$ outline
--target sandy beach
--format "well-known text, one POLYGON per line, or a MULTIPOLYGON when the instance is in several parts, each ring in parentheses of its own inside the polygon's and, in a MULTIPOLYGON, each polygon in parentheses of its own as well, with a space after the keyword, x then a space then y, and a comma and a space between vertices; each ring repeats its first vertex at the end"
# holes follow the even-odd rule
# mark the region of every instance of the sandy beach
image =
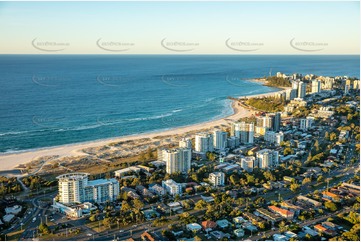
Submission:
MULTIPOLYGON (((55 147, 51 147, 27 152, 8 154, 0 155, 0 171, 12 170, 22 164, 25 164, 37 158, 44 156, 73 157, 78 156, 87 155, 80 150, 87 148, 103 146, 113 142, 118 142, 146 138, 150 138, 152 139, 157 136, 163 136, 180 135, 189 132, 221 125, 228 125, 232 122, 244 117, 251 116, 253 112, 246 109, 238 105, 238 102, 233 101, 232 106, 234 111, 232 115, 216 120, 182 127, 173 128, 168 130, 134 135, 125 136, 117 138, 112 138, 81 143, 64 145, 55 147)), ((247 96, 248 97, 258 97, 274 95, 275 93, 282 92, 282 90, 274 92, 247 96)))

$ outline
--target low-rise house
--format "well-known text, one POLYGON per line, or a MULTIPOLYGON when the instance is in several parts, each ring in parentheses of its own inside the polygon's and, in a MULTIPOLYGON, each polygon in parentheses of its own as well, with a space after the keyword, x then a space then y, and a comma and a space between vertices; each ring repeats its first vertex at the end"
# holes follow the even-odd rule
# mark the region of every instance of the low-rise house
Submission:
POLYGON ((140 236, 143 241, 156 241, 157 239, 156 240, 155 236, 148 232, 145 232, 140 235, 142 236, 140 236))
POLYGON ((260 208, 255 211, 259 214, 257 215, 267 220, 273 222, 271 223, 277 222, 281 220, 282 220, 282 219, 279 214, 272 213, 267 210, 263 208, 260 208))
POLYGON ((149 186, 149 191, 153 192, 155 195, 162 196, 166 194, 166 190, 164 188, 157 184, 154 184, 149 186))
POLYGON ((323 191, 322 194, 324 199, 325 198, 336 202, 340 201, 340 197, 337 195, 331 192, 327 191, 323 191))
POLYGON ((244 236, 245 232, 242 228, 237 228, 239 229, 234 230, 234 234, 239 238, 244 236))
POLYGON ((243 228, 251 232, 252 233, 254 233, 258 231, 257 227, 253 225, 250 223, 245 223, 243 226, 243 228))
POLYGON ((249 220, 254 224, 258 224, 260 222, 264 221, 264 220, 257 216, 248 212, 246 212, 245 211, 244 216, 248 218, 248 220, 249 220))
POLYGON ((293 219, 294 217, 294 212, 284 209, 276 207, 277 206, 268 206, 269 210, 271 210, 273 212, 278 214, 282 217, 288 219, 293 219))
POLYGON ((224 219, 220 220, 217 220, 216 223, 218 226, 218 227, 223 229, 228 227, 229 225, 229 224, 228 220, 224 219))
POLYGON ((298 215, 302 209, 301 207, 293 204, 287 201, 282 201, 280 205, 281 208, 289 210, 294 212, 296 216, 297 215, 298 215))
POLYGON ((307 234, 308 234, 312 237, 313 237, 318 235, 318 231, 317 233, 316 231, 312 229, 307 226, 306 226, 302 228, 302 231, 307 234))
POLYGON ((287 237, 284 235, 278 234, 274 234, 273 236, 273 240, 276 241, 287 241, 287 237))
POLYGON ((234 218, 233 217, 233 222, 239 224, 246 222, 246 221, 243 217, 239 216, 234 218))
POLYGON ((292 238, 297 238, 297 234, 294 233, 290 231, 286 231, 284 234, 287 238, 287 240, 290 240, 292 238))
POLYGON ((190 223, 192 224, 187 224, 186 226, 187 230, 191 231, 195 233, 202 229, 202 226, 197 223, 190 223))
POLYGON ((147 219, 145 220, 150 220, 155 218, 160 217, 160 214, 153 209, 146 209, 148 210, 143 210, 142 212, 144 216, 147 219))
POLYGON ((204 231, 208 233, 209 232, 215 229, 217 226, 216 222, 208 220, 207 221, 203 221, 201 224, 202 227, 204 231))
POLYGON ((314 226, 314 229, 319 232, 323 233, 330 236, 334 236, 338 234, 335 231, 328 229, 320 224, 318 224, 314 226))
POLYGON ((322 203, 315 200, 309 198, 302 195, 298 195, 300 196, 297 196, 297 200, 299 200, 310 204, 315 207, 321 207, 322 205, 322 203))
POLYGON ((215 238, 218 240, 221 240, 226 237, 228 238, 231 236, 228 234, 226 234, 221 231, 212 231, 210 234, 215 238))
POLYGON ((337 230, 337 225, 331 222, 327 221, 323 222, 322 221, 322 226, 323 226, 328 229, 333 230, 337 231, 335 230, 337 230))

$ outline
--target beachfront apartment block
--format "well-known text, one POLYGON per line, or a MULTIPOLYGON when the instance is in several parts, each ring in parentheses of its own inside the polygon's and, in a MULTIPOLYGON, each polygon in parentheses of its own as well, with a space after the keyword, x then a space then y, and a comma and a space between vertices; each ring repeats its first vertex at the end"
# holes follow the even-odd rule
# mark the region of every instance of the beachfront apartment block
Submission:
POLYGON ((305 83, 301 81, 301 82, 298 83, 298 98, 304 98, 306 95, 306 83, 305 83))
POLYGON ((227 136, 228 136, 227 132, 220 130, 215 130, 213 133, 213 147, 218 150, 224 150, 227 146, 227 136))
POLYGON ((241 143, 248 144, 253 144, 254 142, 254 134, 255 130, 254 123, 238 122, 234 122, 236 123, 232 123, 231 128, 231 135, 237 137, 240 141, 241 143))
POLYGON ((195 151, 198 152, 205 153, 209 152, 213 152, 214 149, 213 144, 213 135, 208 133, 197 133, 195 137, 195 151))
POLYGON ((285 97, 286 101, 288 101, 292 100, 297 97, 297 89, 289 89, 285 91, 285 97))
POLYGON ((213 152, 214 148, 213 143, 213 135, 208 133, 200 133, 195 136, 195 151, 198 152, 205 153, 209 152, 213 152))
POLYGON ((257 120, 256 126, 265 128, 267 130, 271 130, 276 131, 276 132, 280 130, 281 122, 281 113, 279 112, 275 112, 277 113, 269 113, 264 116, 259 117, 258 116, 256 122, 257 120))
POLYGON ((253 156, 248 156, 246 157, 242 157, 240 162, 241 164, 241 168, 248 172, 252 172, 254 167, 255 157, 253 156))
POLYGON ((210 173, 209 178, 209 182, 214 186, 223 186, 225 181, 225 174, 222 172, 212 172, 214 173, 210 173))
POLYGON ((275 150, 265 149, 264 149, 257 152, 256 153, 256 164, 258 164, 258 167, 262 169, 267 169, 273 167, 277 167, 279 164, 279 152, 275 150))
POLYGON ((182 138, 179 142, 179 148, 193 149, 192 148, 192 140, 189 138, 182 138))
POLYGON ((176 149, 166 149, 162 151, 162 160, 166 162, 166 171, 168 174, 177 173, 177 172, 182 173, 186 173, 190 170, 191 166, 191 158, 192 154, 191 149, 183 148, 178 148, 176 149))
POLYGON ((182 189, 181 184, 178 183, 171 179, 164 181, 162 181, 162 186, 167 192, 169 194, 173 196, 177 195, 178 194, 182 194, 182 189))
POLYGON ((88 173, 71 173, 67 174, 64 174, 57 177, 58 181, 58 186, 59 192, 58 196, 59 202, 66 205, 69 204, 79 203, 90 202, 102 203, 108 201, 114 201, 119 194, 119 183, 115 178, 110 179, 106 179, 88 180, 88 173))
POLYGON ((279 133, 272 131, 267 131, 264 136, 264 140, 271 143, 276 145, 279 146, 280 146, 281 142, 283 142, 284 138, 284 136, 283 132, 277 132, 279 133))
POLYGON ((311 84, 311 93, 319 93, 321 90, 321 81, 319 80, 313 80, 311 84))

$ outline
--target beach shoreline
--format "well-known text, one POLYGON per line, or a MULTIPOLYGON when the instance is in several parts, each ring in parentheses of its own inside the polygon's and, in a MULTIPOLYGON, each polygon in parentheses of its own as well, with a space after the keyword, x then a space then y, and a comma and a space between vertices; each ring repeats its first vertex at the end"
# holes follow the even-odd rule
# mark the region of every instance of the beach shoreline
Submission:
MULTIPOLYGON (((237 101, 232 101, 231 105, 233 112, 231 115, 213 120, 208 121, 184 126, 171 128, 164 130, 152 131, 145 133, 130 135, 119 137, 115 137, 99 140, 68 144, 52 147, 44 148, 40 148, 36 150, 7 154, 0 154, 0 171, 5 171, 17 169, 20 165, 24 165, 31 162, 33 160, 45 156, 58 156, 58 158, 69 157, 87 156, 87 153, 82 152, 83 149, 103 146, 111 143, 148 138, 153 139, 159 136, 166 136, 181 135, 190 132, 215 127, 215 126, 228 125, 233 122, 245 117, 250 116, 255 113, 239 105, 237 101)), ((257 94, 245 96, 241 96, 246 98, 271 96, 283 91, 283 89, 277 91, 261 94, 257 94)))

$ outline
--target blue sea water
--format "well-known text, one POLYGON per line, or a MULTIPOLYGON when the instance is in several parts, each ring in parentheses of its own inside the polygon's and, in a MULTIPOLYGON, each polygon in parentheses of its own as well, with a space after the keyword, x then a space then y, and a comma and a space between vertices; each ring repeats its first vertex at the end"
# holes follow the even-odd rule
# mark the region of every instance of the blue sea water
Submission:
POLYGON ((248 80, 269 75, 270 71, 274 74, 278 71, 286 73, 297 73, 335 76, 342 75, 360 77, 359 56, 265 56, 179 55, 166 56, 150 55, 0 55, 0 153, 6 153, 114 137, 147 132, 198 123, 226 116, 232 113, 227 96, 242 96, 270 92, 276 90, 248 80))

